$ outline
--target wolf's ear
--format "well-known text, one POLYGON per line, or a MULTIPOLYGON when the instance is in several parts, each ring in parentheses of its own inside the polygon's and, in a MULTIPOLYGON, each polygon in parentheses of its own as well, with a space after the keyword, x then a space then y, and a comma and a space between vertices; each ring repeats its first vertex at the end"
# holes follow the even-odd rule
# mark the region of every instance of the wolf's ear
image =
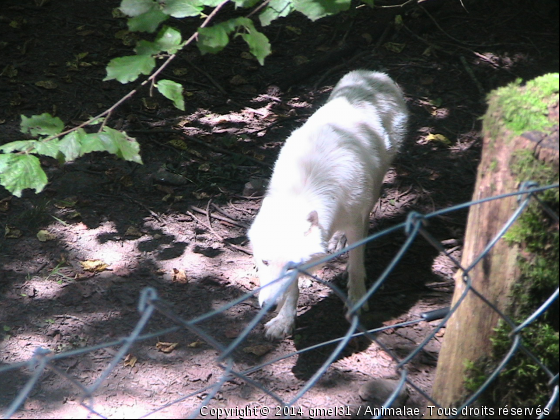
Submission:
POLYGON ((310 212, 307 219, 311 224, 314 228, 315 227, 319 226, 318 215, 317 211, 314 210, 310 212))
POLYGON ((318 213, 314 210, 309 213, 307 220, 310 224, 310 226, 306 233, 304 234, 305 236, 309 235, 312 231, 314 229, 319 228, 318 213))

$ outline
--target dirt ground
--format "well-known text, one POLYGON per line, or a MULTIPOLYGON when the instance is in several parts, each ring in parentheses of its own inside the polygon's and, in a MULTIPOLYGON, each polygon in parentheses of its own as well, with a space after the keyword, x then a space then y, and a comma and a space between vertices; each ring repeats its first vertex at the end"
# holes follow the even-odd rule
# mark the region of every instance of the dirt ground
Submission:
MULTIPOLYGON (((432 0, 403 8, 362 9, 313 22, 296 13, 263 29, 274 49, 263 68, 247 55, 245 44, 236 39, 218 56, 201 55, 195 47, 187 48, 163 75, 184 85, 187 112, 178 111, 164 98, 145 89, 114 112, 108 125, 125 130, 140 142, 143 165, 124 162, 105 154, 92 154, 61 167, 52 159, 41 159, 50 181, 44 192, 15 198, 0 188, 0 281, 0 367, 28 360, 39 346, 59 354, 128 336, 140 319, 136 306, 142 289, 151 285, 181 319, 189 320, 219 308, 257 286, 245 231, 259 208, 263 184, 285 138, 324 102, 336 81, 349 70, 363 68, 387 71, 404 90, 411 117, 408 137, 385 181, 383 196, 371 215, 371 234, 403 222, 410 211, 426 213, 471 200, 480 152, 480 122, 487 93, 516 79, 527 79, 558 70, 558 1, 486 1, 432 0), (101 260, 107 267, 89 272, 83 262, 101 260), (43 242, 36 235, 43 230, 50 233, 43 242), (392 24, 400 13, 405 25, 392 24)), ((0 2, 0 144, 20 139, 20 116, 51 112, 71 127, 104 110, 129 91, 131 86, 102 81, 109 59, 131 54, 134 38, 122 34, 127 22, 111 17, 117 0, 34 1, 4 0, 0 2)), ((218 351, 191 331, 181 330, 136 343, 130 353, 136 363, 120 362, 94 394, 95 411, 105 417, 139 417, 193 392, 193 396, 150 415, 154 418, 185 418, 208 394, 207 386, 219 380, 223 372, 216 362, 218 351), (158 341, 178 344, 166 353, 156 347, 158 341)), ((448 306, 453 292, 453 264, 424 240, 417 240, 370 302, 371 311, 362 318, 368 328, 418 319, 421 313, 448 306)), ((343 335, 348 328, 342 302, 324 285, 309 280, 303 282, 295 333, 285 340, 272 343, 265 340, 260 322, 235 352, 236 368, 243 370, 343 335)), ((363 386, 373 379, 396 377, 396 364, 378 343, 352 341, 318 382, 296 404, 308 417, 310 408, 363 407, 363 386)), ((96 418, 80 405, 80 388, 48 370, 13 418, 96 418)), ((249 376, 287 402, 295 396, 335 347, 330 344, 268 365, 249 376)), ((200 325, 224 346, 232 342, 259 310, 256 298, 250 298, 200 325)), ((82 384, 90 386, 118 351, 111 348, 60 359, 56 367, 82 384)), ((223 408, 279 405, 272 397, 240 379, 223 385, 209 406, 223 408)), ((379 342, 399 357, 407 356, 432 330, 436 322, 422 322, 406 327, 389 329, 378 335, 379 342)), ((460 260, 467 210, 433 219, 427 229, 456 258, 460 260)), ((441 332, 406 366, 411 381, 429 396, 442 336, 441 332)), ((368 244, 367 266, 370 283, 378 277, 406 239, 401 231, 368 244)), ((5 411, 32 373, 24 368, 0 373, 0 410, 5 411)), ((328 263, 318 275, 343 287, 344 256, 328 263)), ((176 325, 168 318, 156 313, 144 330, 154 332, 176 325)), ((421 408, 428 402, 411 386, 405 405, 421 408)), ((173 21, 187 37, 199 21, 173 21)), ((229 7, 221 19, 239 13, 229 7)))

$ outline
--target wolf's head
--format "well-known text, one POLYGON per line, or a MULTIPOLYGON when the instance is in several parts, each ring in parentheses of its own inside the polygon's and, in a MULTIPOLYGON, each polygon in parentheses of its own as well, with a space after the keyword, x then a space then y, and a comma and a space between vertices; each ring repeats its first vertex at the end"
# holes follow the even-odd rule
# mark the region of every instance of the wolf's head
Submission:
POLYGON ((285 273, 284 269, 288 263, 304 264, 318 259, 326 253, 325 233, 321 226, 317 211, 304 211, 300 205, 287 206, 285 202, 267 197, 248 233, 252 245, 255 262, 257 266, 260 286, 267 286, 260 291, 258 299, 262 308, 267 303, 273 306, 282 305, 284 297, 282 290, 286 290, 292 276, 288 275, 278 280, 285 273))

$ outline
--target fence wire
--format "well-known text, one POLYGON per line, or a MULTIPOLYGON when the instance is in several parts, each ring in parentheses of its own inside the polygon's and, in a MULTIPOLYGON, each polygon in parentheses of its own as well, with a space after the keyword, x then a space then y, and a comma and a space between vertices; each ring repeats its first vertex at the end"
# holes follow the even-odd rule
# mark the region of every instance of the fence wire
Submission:
POLYGON ((219 308, 189 320, 182 319, 164 300, 160 299, 156 290, 150 286, 142 290, 138 306, 140 317, 131 333, 126 337, 97 345, 59 353, 39 347, 28 361, 0 366, 0 376, 9 375, 15 370, 28 369, 28 380, 2 415, 5 419, 13 417, 40 382, 48 369, 74 386, 81 396, 80 404, 92 414, 105 418, 95 407, 95 394, 103 383, 107 382, 114 369, 121 364, 135 343, 154 339, 185 328, 216 349, 219 355, 214 361, 223 371, 219 378, 195 391, 181 396, 143 415, 147 417, 171 406, 190 400, 199 401, 189 418, 205 415, 229 417, 260 418, 280 413, 284 417, 297 416, 306 418, 309 414, 289 410, 316 384, 353 338, 364 336, 381 347, 393 359, 399 380, 396 388, 378 410, 370 413, 369 417, 378 418, 395 414, 390 411, 404 387, 410 386, 424 398, 428 407, 444 408, 410 378, 408 365, 438 333, 461 304, 469 293, 475 293, 511 327, 509 350, 484 382, 468 398, 452 417, 458 417, 464 407, 475 407, 480 397, 518 354, 529 358, 548 379, 546 385, 549 390, 548 402, 535 417, 543 418, 557 408, 559 395, 558 372, 543 364, 536 353, 524 344, 524 333, 528 325, 551 309, 558 299, 558 288, 529 316, 518 325, 500 310, 471 284, 470 272, 478 265, 533 201, 554 221, 558 229, 558 209, 552 209, 538 196, 546 190, 558 188, 558 184, 541 186, 526 181, 514 192, 469 202, 423 215, 416 212, 409 213, 405 222, 382 231, 311 264, 290 265, 284 275, 294 279, 301 273, 309 275, 316 281, 327 286, 348 305, 345 292, 333 284, 308 273, 311 268, 334 259, 353 248, 403 230, 408 237, 395 256, 362 299, 349 308, 347 316, 349 323, 346 333, 341 337, 289 353, 244 370, 236 369, 233 354, 247 338, 250 332, 266 316, 268 308, 262 308, 237 337, 227 346, 200 327, 201 322, 212 320, 232 307, 254 297, 259 288, 219 308), (358 313, 363 304, 375 294, 418 237, 424 237, 439 253, 444 253, 462 274, 466 287, 462 295, 452 307, 424 313, 417 319, 367 330, 360 324, 358 313), (435 239, 426 227, 427 220, 489 201, 503 199, 518 195, 518 205, 509 219, 481 253, 466 268, 447 251, 442 243, 435 239), (282 360, 314 350, 337 345, 321 366, 291 399, 286 401, 270 388, 251 377, 255 373, 282 360), (270 406, 241 410, 210 409, 212 401, 228 382, 240 380, 271 397, 277 404, 275 413, 270 406), (407 327, 426 321, 439 320, 439 324, 406 357, 399 357, 375 336, 385 330, 407 327), (118 348, 111 361, 92 384, 86 386, 77 378, 58 366, 57 361, 114 347, 118 348), (142 332, 155 312, 162 314, 176 325, 150 334, 142 332))

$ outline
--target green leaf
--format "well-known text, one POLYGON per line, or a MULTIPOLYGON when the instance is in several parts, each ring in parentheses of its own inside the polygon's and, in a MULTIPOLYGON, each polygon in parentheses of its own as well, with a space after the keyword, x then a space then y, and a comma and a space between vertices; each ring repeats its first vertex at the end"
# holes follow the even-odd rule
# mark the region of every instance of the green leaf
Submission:
POLYGON ((35 144, 36 140, 22 140, 10 142, 1 146, 0 147, 0 151, 8 153, 15 151, 22 151, 27 153, 34 149, 35 144))
POLYGON ((198 40, 197 45, 202 54, 210 53, 214 54, 220 51, 228 44, 229 40, 228 33, 232 31, 224 23, 215 25, 208 28, 198 28, 198 40))
MULTIPOLYGON (((120 142, 120 152, 116 155, 125 160, 135 162, 139 164, 143 164, 140 154, 140 146, 136 139, 128 136, 124 133, 116 132, 122 135, 122 138, 120 142)), ((112 130, 109 127, 108 130, 112 130)))
POLYGON ((128 21, 128 27, 130 31, 153 32, 156 30, 160 23, 168 19, 169 16, 161 10, 160 4, 150 0, 123 0, 121 4, 120 10, 127 15, 132 17, 128 21))
POLYGON ((129 19, 127 24, 130 31, 148 32, 150 33, 154 32, 163 21, 167 20, 169 16, 158 9, 155 9, 148 12, 138 16, 129 19))
POLYGON ((101 124, 107 119, 104 117, 99 117, 95 119, 94 119, 86 125, 92 126, 101 124))
POLYGON ((176 18, 182 18, 186 17, 199 16, 204 8, 195 0, 167 0, 163 8, 163 12, 176 18))
POLYGON ((338 12, 347 10, 350 6, 351 0, 294 0, 294 8, 305 15, 310 19, 314 21, 320 18, 338 13, 338 12))
POLYGON ((59 143, 59 151, 64 155, 65 161, 71 161, 83 155, 82 148, 82 144, 83 140, 87 134, 83 129, 79 129, 75 131, 70 133, 62 138, 59 143))
POLYGON ((254 6, 259 0, 233 0, 234 4, 235 2, 236 7, 240 7, 247 8, 254 6))
POLYGON ((270 54, 270 44, 266 36, 256 30, 252 21, 247 18, 240 17, 226 21, 208 28, 199 28, 198 47, 202 54, 209 53, 216 53, 222 50, 229 42, 229 34, 239 27, 243 27, 247 33, 238 34, 248 43, 251 53, 255 55, 262 65, 266 56, 270 54))
POLYGON ((267 26, 274 20, 280 17, 284 17, 293 11, 294 7, 293 4, 295 0, 271 0, 266 8, 259 16, 260 21, 262 26, 267 26))
POLYGON ((35 144, 35 150, 30 153, 36 153, 42 155, 49 156, 55 158, 57 158, 60 152, 59 149, 59 139, 54 139, 50 141, 37 141, 35 144))
POLYGON ((243 19, 243 25, 248 32, 249 33, 241 34, 241 36, 249 46, 250 51, 257 59, 261 65, 264 65, 264 59, 271 53, 271 49, 270 44, 267 37, 263 34, 257 31, 252 23, 249 19, 241 18, 239 19, 243 19))
POLYGON ((144 55, 131 56, 119 57, 111 60, 107 67, 107 76, 104 81, 115 79, 124 84, 137 79, 140 74, 150 74, 155 66, 155 60, 152 56, 144 55))
POLYGON ((198 3, 205 6, 211 7, 215 7, 222 3, 224 1, 222 0, 196 0, 196 3, 198 3))
POLYGON ((182 40, 180 32, 173 28, 166 26, 164 26, 158 34, 154 42, 143 40, 139 41, 134 51, 139 55, 154 55, 160 53, 161 51, 165 51, 171 54, 175 53, 182 47, 181 42, 182 40))
POLYGON ((88 134, 84 139, 82 146, 82 153, 87 153, 91 151, 106 151, 115 155, 122 159, 142 164, 141 158, 139 154, 139 145, 135 139, 129 137, 124 133, 105 126, 103 132, 99 133, 88 134))
POLYGON ((147 55, 147 56, 159 54, 161 50, 159 46, 156 42, 152 42, 144 40, 139 40, 141 41, 138 41, 136 46, 134 49, 137 55, 147 55))
POLYGON ((32 136, 45 135, 55 135, 61 132, 64 128, 64 123, 57 117, 52 117, 49 113, 44 113, 40 115, 35 115, 28 118, 22 115, 21 130, 24 133, 29 132, 32 136))
POLYGON ((126 133, 115 130, 105 126, 104 132, 100 134, 105 136, 108 140, 113 141, 116 145, 118 149, 116 155, 121 158, 128 161, 132 161, 137 163, 142 164, 142 161, 139 153, 140 151, 140 147, 137 141, 133 138, 127 136, 126 133))
POLYGON ((39 141, 35 140, 24 140, 22 141, 16 141, 8 143, 0 147, 0 151, 2 151, 6 153, 10 153, 16 151, 20 151, 26 153, 26 154, 35 153, 52 157, 57 157, 59 152, 58 140, 54 140, 46 142, 39 141))
POLYGON ((102 133, 87 134, 82 128, 67 135, 60 140, 45 141, 29 140, 16 141, 0 146, 0 151, 5 152, 0 155, 0 183, 13 194, 20 197, 23 190, 27 188, 35 189, 36 193, 40 193, 48 181, 46 175, 40 165, 39 159, 28 153, 35 153, 55 157, 62 161, 71 160, 86 153, 97 151, 106 151, 126 160, 136 162, 141 164, 142 162, 139 152, 140 147, 136 140, 119 131, 105 127, 102 133), (9 153, 22 150, 26 154, 19 154, 9 153))
POLYGON ((160 50, 166 51, 171 54, 176 53, 181 46, 182 37, 179 31, 173 28, 166 26, 164 26, 158 34, 156 38, 155 43, 159 46, 160 50))
POLYGON ((156 86, 159 92, 164 96, 172 101, 177 108, 183 111, 185 110, 183 94, 183 88, 181 84, 168 80, 159 80, 156 86))
POLYGON ((107 151, 113 154, 115 150, 116 152, 116 148, 112 148, 112 150, 108 150, 106 146, 99 137, 98 133, 89 133, 91 134, 86 134, 80 139, 81 149, 81 155, 88 153, 99 151, 107 151))
POLYGON ((132 17, 138 16, 147 12, 157 7, 156 3, 152 0, 122 0, 120 10, 125 14, 132 17))
POLYGON ((46 174, 42 169, 38 158, 32 155, 24 154, 20 155, 10 154, 0 154, 0 184, 2 185, 15 196, 20 197, 23 190, 29 188, 33 189, 38 193, 42 191, 48 181, 46 174))

